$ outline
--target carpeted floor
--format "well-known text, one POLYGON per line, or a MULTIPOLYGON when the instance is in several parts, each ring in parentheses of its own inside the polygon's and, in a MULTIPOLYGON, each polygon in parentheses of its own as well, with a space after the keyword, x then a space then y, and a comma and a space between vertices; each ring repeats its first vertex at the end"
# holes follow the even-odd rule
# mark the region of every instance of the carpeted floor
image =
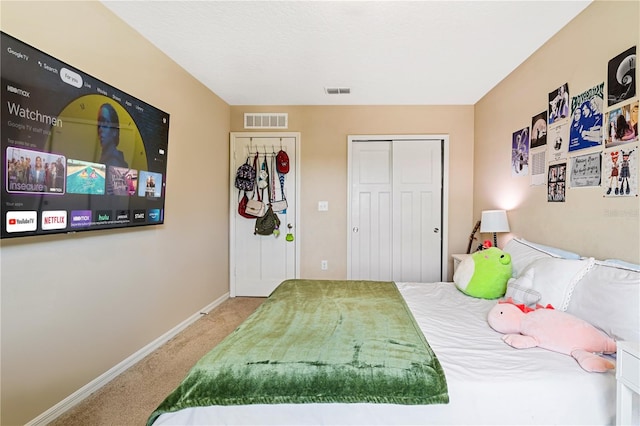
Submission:
POLYGON ((233 298, 227 300, 165 344, 54 421, 49 426, 97 426, 102 425, 117 426, 141 426, 145 424, 148 417, 162 401, 180 382, 194 364, 249 316, 266 299, 262 298, 233 298))

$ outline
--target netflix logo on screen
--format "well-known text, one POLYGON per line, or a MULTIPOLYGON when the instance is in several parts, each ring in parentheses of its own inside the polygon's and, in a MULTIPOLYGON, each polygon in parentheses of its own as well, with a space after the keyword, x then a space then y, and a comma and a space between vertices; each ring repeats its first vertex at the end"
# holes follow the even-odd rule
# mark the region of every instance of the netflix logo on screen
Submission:
POLYGON ((67 211, 43 211, 42 214, 41 228, 44 230, 50 230, 65 229, 67 226, 67 211))
POLYGON ((37 211, 10 211, 6 213, 6 231, 10 233, 18 232, 22 232, 35 231, 37 228, 37 211))

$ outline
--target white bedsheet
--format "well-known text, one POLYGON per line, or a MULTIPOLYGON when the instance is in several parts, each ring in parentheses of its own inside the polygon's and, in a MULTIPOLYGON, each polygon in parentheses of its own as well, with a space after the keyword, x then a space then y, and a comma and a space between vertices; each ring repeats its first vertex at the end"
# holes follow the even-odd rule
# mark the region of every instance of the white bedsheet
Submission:
POLYGON ((472 298, 463 294, 451 283, 398 283, 398 287, 445 371, 450 399, 449 404, 422 405, 417 406, 386 404, 294 404, 219 406, 186 409, 161 415, 153 425, 419 425, 423 424, 472 425, 488 424, 583 425, 600 425, 615 424, 615 370, 604 373, 589 373, 582 370, 575 360, 568 356, 536 348, 520 350, 509 347, 500 339, 501 335, 490 328, 486 321, 487 312, 497 302, 472 298))

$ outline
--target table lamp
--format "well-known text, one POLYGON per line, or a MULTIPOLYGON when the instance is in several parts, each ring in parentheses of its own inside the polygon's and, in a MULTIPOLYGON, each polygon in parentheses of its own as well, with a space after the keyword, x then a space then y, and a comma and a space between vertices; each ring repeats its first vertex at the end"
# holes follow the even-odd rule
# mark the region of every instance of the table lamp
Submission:
POLYGON ((483 233, 487 232, 489 233, 493 233, 493 246, 497 248, 497 232, 509 232, 510 230, 507 217, 505 210, 486 210, 482 211, 480 232, 483 233))

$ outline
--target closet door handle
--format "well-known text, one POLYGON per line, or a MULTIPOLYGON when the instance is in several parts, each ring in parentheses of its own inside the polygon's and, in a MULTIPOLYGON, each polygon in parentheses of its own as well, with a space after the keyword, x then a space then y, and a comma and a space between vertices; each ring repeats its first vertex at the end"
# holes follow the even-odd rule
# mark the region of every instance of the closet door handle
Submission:
POLYGON ((352 231, 353 233, 357 233, 359 232, 359 228, 357 227, 353 227, 352 231))
POLYGON ((433 232, 435 233, 439 233, 439 228, 435 227, 437 228, 434 228, 433 232))

